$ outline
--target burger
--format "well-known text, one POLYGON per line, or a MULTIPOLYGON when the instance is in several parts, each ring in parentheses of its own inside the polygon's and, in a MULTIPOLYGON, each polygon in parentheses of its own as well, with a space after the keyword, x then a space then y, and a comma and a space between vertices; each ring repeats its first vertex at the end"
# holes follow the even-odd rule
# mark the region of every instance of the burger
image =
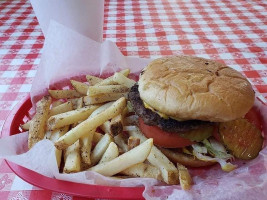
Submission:
POLYGON ((157 59, 153 61, 144 68, 140 74, 138 83, 133 86, 129 93, 129 99, 135 112, 138 116, 139 127, 142 133, 148 138, 153 138, 154 144, 160 148, 165 155, 175 162, 179 162, 190 167, 197 167, 209 165, 219 161, 223 170, 230 171, 236 167, 230 163, 226 162, 236 157, 242 159, 252 159, 257 156, 262 147, 263 141, 263 137, 259 126, 245 116, 250 112, 254 104, 255 94, 251 85, 247 79, 239 72, 221 63, 203 58, 188 56, 171 56, 157 59))

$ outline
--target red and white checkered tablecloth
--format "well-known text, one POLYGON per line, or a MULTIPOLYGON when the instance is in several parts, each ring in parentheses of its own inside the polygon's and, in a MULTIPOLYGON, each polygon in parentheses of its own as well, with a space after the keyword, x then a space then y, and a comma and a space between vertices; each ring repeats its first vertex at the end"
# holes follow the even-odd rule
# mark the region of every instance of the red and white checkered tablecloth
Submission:
MULTIPOLYGON (((155 58, 163 55, 182 54, 188 54, 217 60, 223 62, 244 74, 252 84, 256 92, 260 93, 263 99, 267 100, 267 2, 263 0, 223 0, 153 0, 149 1, 143 0, 132 1, 128 0, 121 1, 113 0, 106 0, 105 4, 104 39, 115 42, 124 55, 155 58)), ((29 1, 25 0, 18 0, 8 1, 0 1, 0 132, 9 113, 13 108, 30 90, 32 81, 36 73, 37 66, 40 60, 44 38, 39 25, 29 1)), ((39 189, 23 181, 13 173, 1 159, 0 161, 0 199, 79 199, 68 195, 39 189)))

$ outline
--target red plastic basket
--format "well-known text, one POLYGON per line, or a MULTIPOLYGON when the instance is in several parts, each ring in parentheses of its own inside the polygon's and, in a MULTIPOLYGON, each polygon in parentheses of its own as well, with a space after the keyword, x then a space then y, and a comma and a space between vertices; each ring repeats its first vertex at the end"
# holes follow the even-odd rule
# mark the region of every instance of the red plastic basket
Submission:
MULTIPOLYGON (((63 193, 67 193, 76 196, 88 197, 92 198, 125 199, 143 199, 142 194, 144 190, 144 187, 117 187, 96 185, 92 185, 75 183, 66 181, 59 180, 47 177, 18 165, 8 161, 6 161, 8 165, 14 173, 22 179, 31 184, 37 186, 41 188, 63 193)), ((22 131, 19 126, 19 125, 25 122, 29 117, 29 111, 32 106, 29 94, 11 111, 4 125, 1 133, 1 137, 13 135, 23 132, 22 131)))

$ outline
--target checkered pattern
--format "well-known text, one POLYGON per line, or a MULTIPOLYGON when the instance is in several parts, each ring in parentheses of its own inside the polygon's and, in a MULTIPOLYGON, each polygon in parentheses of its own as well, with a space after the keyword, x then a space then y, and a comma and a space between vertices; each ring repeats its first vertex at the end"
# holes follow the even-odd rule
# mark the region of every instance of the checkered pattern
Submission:
POLYGON ((116 42, 123 54, 128 56, 157 57, 164 55, 179 54, 188 54, 217 60, 226 64, 241 72, 249 78, 250 82, 254 85, 254 89, 267 98, 267 29, 267 3, 263 1, 240 1, 188 0, 172 0, 168 1, 158 0, 148 1, 144 0, 140 1, 106 1, 105 12, 104 38, 116 42))
MULTIPOLYGON (((263 99, 267 100, 267 2, 263 0, 235 0, 167 0, 138 0, 134 1, 128 0, 121 1, 113 0, 106 0, 105 8, 104 39, 110 40, 116 43, 124 55, 155 58, 163 55, 182 54, 189 54, 217 60, 223 62, 244 74, 253 85, 254 89, 262 95, 263 99)), ((29 2, 25 0, 0 1, 0 132, 10 110, 30 91, 32 81, 36 72, 36 67, 39 62, 44 39, 37 20, 29 2)), ((39 189, 26 183, 13 174, 0 159, 0 199, 75 199, 70 196, 39 189)))

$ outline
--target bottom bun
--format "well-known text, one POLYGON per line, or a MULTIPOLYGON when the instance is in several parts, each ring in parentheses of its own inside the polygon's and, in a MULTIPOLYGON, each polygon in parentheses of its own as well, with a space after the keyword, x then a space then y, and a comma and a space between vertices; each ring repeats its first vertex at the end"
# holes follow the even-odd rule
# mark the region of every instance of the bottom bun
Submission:
POLYGON ((169 158, 169 160, 173 162, 174 163, 179 163, 188 167, 202 167, 214 165, 217 162, 213 162, 203 161, 198 159, 191 155, 180 152, 167 149, 158 147, 165 156, 169 158))

